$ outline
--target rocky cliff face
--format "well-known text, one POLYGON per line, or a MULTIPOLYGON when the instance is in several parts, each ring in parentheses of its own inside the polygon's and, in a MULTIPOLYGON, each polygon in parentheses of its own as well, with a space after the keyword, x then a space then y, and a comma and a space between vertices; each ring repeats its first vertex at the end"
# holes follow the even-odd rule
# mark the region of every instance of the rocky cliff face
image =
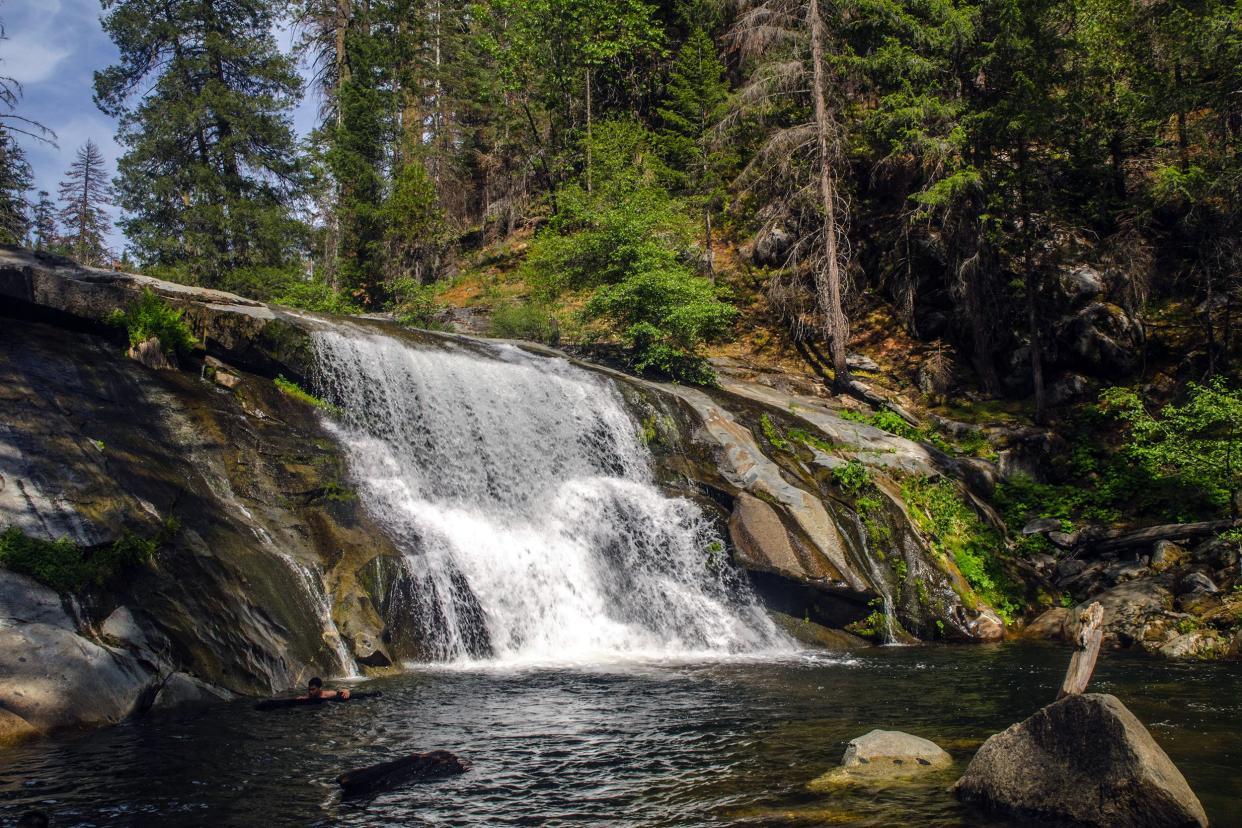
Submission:
MULTIPOLYGON (((280 392, 274 377, 305 381, 313 369, 310 332, 332 321, 222 294, 0 250, 0 529, 13 524, 32 537, 70 539, 89 554, 128 533, 162 539, 151 561, 74 595, 59 595, 23 576, 0 569, 0 734, 18 735, 70 725, 93 725, 196 699, 265 693, 301 683, 307 676, 382 669, 420 655, 419 645, 402 626, 396 595, 406 587, 399 553, 355 497, 339 449, 312 404, 280 392), (204 349, 178 369, 157 370, 125 357, 122 335, 102 323, 113 310, 130 304, 144 287, 183 309, 204 349)), ((831 627, 870 625, 876 637, 998 638, 1004 629, 994 612, 974 595, 952 560, 932 551, 897 492, 900 476, 961 476, 970 470, 926 447, 842 418, 813 398, 776 397, 770 389, 735 382, 710 392, 656 384, 613 373, 642 428, 665 487, 707 503, 727 526, 734 559, 750 572, 760 593, 776 611, 831 627), (867 503, 859 486, 845 487, 836 471, 851 463, 865 470, 867 503), (787 441, 781 434, 814 435, 787 441)))

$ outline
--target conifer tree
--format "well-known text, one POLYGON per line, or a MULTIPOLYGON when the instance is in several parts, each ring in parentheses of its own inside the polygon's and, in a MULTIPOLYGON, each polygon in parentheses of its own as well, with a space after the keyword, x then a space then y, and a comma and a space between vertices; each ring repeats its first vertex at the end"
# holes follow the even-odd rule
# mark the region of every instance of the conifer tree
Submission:
POLYGON ((720 208, 725 192, 725 180, 731 165, 731 157, 716 138, 715 128, 725 116, 729 90, 723 66, 710 35, 699 27, 690 36, 679 52, 671 70, 665 98, 656 113, 664 126, 660 133, 662 149, 668 164, 684 176, 684 191, 702 214, 704 256, 708 273, 713 274, 712 233, 712 213, 720 208))
POLYGON ((120 118, 119 142, 127 149, 118 164, 117 195, 125 216, 121 223, 142 264, 213 287, 230 282, 243 288, 246 271, 287 266, 296 252, 300 228, 291 211, 303 188, 289 113, 301 86, 292 61, 279 53, 272 34, 278 6, 265 0, 104 0, 103 26, 121 53, 118 63, 95 74, 96 101, 105 112, 120 118))
POLYGON ((58 193, 62 206, 58 216, 65 230, 64 241, 67 253, 81 263, 101 267, 108 263, 111 257, 106 241, 110 218, 105 208, 112 204, 112 193, 102 155, 98 147, 91 139, 77 151, 77 156, 60 185, 58 193))
POLYGON ((48 252, 57 249, 59 245, 56 223, 56 213, 48 191, 40 190, 38 194, 38 199, 34 206, 31 232, 33 249, 40 252, 48 252))
POLYGON ((30 228, 30 221, 27 211, 26 194, 33 184, 33 175, 22 148, 4 126, 0 124, 0 243, 11 244, 24 244, 30 228))

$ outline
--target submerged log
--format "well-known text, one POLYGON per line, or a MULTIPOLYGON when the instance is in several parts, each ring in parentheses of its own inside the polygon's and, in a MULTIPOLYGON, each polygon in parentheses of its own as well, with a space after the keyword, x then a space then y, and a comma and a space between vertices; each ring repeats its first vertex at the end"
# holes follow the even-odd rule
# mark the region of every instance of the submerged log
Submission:
POLYGON ((1104 614, 1103 608, 1099 602, 1093 602, 1090 606, 1083 610, 1079 617, 1080 624, 1076 639, 1077 648, 1071 658, 1067 672, 1057 697, 1061 699, 1070 695, 1078 695, 1084 692, 1089 682, 1096 663, 1103 635, 1102 625, 1104 614))
POLYGON ((464 773, 471 765, 448 751, 436 750, 426 753, 414 753, 397 759, 350 771, 340 775, 337 779, 346 797, 352 797, 378 793, 413 782, 447 777, 464 773))
POLYGON ((351 693, 347 699, 339 696, 325 698, 323 697, 315 698, 301 697, 274 699, 267 699, 254 704, 255 710, 266 711, 306 706, 314 706, 330 702, 344 702, 381 697, 382 691, 351 693))

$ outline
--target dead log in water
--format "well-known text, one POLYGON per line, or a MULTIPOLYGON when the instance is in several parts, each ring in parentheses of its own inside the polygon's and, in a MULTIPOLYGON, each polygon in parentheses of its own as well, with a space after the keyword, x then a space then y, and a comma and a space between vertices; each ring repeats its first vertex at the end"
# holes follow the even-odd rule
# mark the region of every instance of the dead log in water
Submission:
POLYGON ((469 769, 470 763, 445 750, 436 750, 426 753, 415 753, 392 760, 341 774, 337 779, 346 797, 353 797, 374 794, 410 783, 457 775, 469 769))
POLYGON ((1059 699, 1072 695, 1078 695, 1085 691, 1094 669, 1101 644, 1103 632, 1102 626, 1104 611, 1100 603, 1094 601, 1090 606, 1083 610, 1079 619, 1080 623, 1076 639, 1077 648, 1071 658, 1067 672, 1057 697, 1059 699))

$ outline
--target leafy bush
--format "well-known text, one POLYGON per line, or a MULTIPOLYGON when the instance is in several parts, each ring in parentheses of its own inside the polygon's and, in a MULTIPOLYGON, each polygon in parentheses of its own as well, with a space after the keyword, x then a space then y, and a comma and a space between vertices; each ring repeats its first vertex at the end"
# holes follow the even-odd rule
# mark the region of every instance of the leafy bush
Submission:
POLYGON ((549 307, 544 304, 516 302, 506 302, 497 305, 493 310, 490 322, 490 332, 492 336, 514 339, 521 339, 555 345, 559 337, 558 329, 549 307))
POLYGON ((391 282, 390 289, 394 296, 393 308, 396 318, 401 324, 420 328, 436 330, 445 327, 434 318, 444 307, 438 297, 435 285, 422 285, 409 277, 401 277, 391 282))
POLYGON ((277 291, 273 291, 269 300, 275 304, 304 309, 316 312, 346 315, 362 313, 363 309, 351 300, 348 295, 335 289, 326 281, 318 276, 307 278, 302 277, 286 280, 277 291))
POLYGON ((184 310, 172 307, 150 288, 144 288, 137 301, 126 310, 116 309, 107 318, 108 323, 126 329, 130 346, 136 346, 153 336, 158 338, 165 353, 169 355, 190 353, 198 344, 189 325, 183 320, 184 310))
POLYGON ((1167 404, 1155 415, 1149 412, 1134 389, 1111 388, 1101 396, 1101 408, 1126 423, 1130 437, 1121 451, 1127 458, 1157 481, 1172 482, 1217 511, 1237 512, 1237 498, 1242 489, 1242 389, 1232 389, 1218 376, 1205 385, 1190 384, 1187 400, 1181 405, 1167 404))
POLYGON ((858 495, 870 483, 870 475, 866 467, 857 460, 851 460, 847 463, 832 470, 834 480, 842 490, 851 495, 858 495))
POLYGON ((83 549, 66 538, 50 541, 27 536, 18 527, 10 526, 0 536, 0 564, 13 571, 27 575, 61 593, 76 593, 91 585, 100 586, 125 570, 149 561, 159 544, 160 539, 145 539, 127 531, 113 544, 91 551, 83 549))

